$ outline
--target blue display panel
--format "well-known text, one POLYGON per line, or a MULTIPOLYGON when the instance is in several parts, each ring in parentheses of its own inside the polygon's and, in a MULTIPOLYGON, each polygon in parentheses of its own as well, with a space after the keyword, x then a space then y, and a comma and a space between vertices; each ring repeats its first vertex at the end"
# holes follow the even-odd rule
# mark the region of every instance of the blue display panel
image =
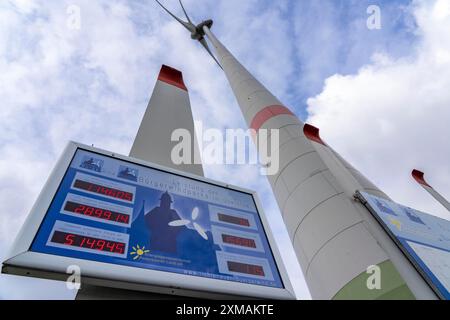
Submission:
POLYGON ((284 287, 252 195, 212 184, 110 157, 78 148, 31 246, 31 251, 107 263, 245 283, 278 288, 284 287))
POLYGON ((367 206, 404 252, 442 299, 450 299, 450 221, 436 217, 373 195, 361 192, 360 193, 367 202, 367 206))

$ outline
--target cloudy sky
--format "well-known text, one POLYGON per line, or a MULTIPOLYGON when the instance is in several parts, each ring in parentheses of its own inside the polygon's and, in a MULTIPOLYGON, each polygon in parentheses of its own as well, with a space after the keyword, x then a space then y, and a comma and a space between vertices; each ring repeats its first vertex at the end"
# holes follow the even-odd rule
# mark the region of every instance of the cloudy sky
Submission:
MULTIPOLYGON (((195 21, 210 17, 215 21, 213 30, 243 64, 303 120, 319 126, 326 141, 398 202, 447 218, 450 214, 413 182, 409 175, 413 167, 425 170, 429 182, 444 195, 450 198, 450 127, 450 2, 446 0, 411 1, 317 0, 184 0, 195 21), (367 8, 374 3, 381 9, 381 29, 367 29, 367 8)), ((190 94, 194 118, 203 121, 205 128, 246 128, 239 109, 223 74, 199 46, 151 0, 1 0, 0 8, 0 261, 6 257, 7 251, 68 139, 128 155, 161 65, 168 64, 183 71, 190 94), (71 13, 80 9, 80 28, 76 28, 71 13)), ((205 168, 207 177, 258 190, 299 296, 308 299, 308 293, 277 207, 266 181, 254 166, 209 166, 205 168)), ((0 299, 41 298, 71 299, 76 294, 60 283, 0 275, 0 299)), ((176 0, 165 0, 168 6, 180 13, 176 0)))

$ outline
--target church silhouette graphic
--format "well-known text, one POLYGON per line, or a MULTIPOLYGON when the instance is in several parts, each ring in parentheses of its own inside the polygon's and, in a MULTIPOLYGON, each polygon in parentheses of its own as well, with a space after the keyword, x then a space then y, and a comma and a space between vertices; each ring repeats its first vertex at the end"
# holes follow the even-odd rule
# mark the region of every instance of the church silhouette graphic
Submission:
POLYGON ((171 208, 173 200, 167 191, 160 197, 160 205, 154 208, 145 214, 145 220, 147 228, 150 232, 150 249, 152 250, 161 251, 169 253, 177 253, 177 238, 180 232, 183 231, 184 227, 175 227, 169 226, 169 223, 175 220, 180 220, 181 218, 177 211, 171 208))

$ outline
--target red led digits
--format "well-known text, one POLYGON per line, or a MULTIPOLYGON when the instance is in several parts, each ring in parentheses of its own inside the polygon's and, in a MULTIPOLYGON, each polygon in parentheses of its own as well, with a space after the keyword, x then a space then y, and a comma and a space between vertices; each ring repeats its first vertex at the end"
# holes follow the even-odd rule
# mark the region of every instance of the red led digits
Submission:
POLYGON ((255 248, 256 248, 256 242, 252 239, 244 238, 230 235, 224 234, 222 234, 222 240, 224 243, 236 245, 244 247, 255 248))
POLYGON ((264 277, 265 275, 263 267, 258 265, 254 265, 241 263, 232 261, 228 261, 227 263, 229 271, 246 274, 254 275, 264 277))
POLYGON ((250 227, 250 223, 249 220, 246 219, 224 214, 223 213, 219 213, 218 216, 219 221, 225 222, 242 226, 250 227))
POLYGON ((125 252, 125 244, 123 243, 116 243, 115 252, 122 254, 125 252))
POLYGON ((69 246, 76 247, 85 248, 94 250, 98 250, 104 252, 109 252, 113 253, 122 254, 125 252, 125 243, 90 237, 83 236, 75 234, 59 231, 55 231, 51 239, 51 243, 52 242, 69 246))
POLYGON ((85 205, 70 201, 67 201, 64 207, 65 211, 71 212, 82 215, 110 221, 113 221, 124 224, 129 224, 130 215, 113 211, 108 210, 86 205, 85 205))
POLYGON ((133 200, 133 195, 132 193, 112 188, 105 187, 97 184, 92 183, 77 179, 74 184, 74 187, 77 188, 87 191, 119 199, 132 202, 133 200))
POLYGON ((74 235, 70 234, 67 234, 65 238, 65 240, 64 244, 71 245, 74 243, 74 235))

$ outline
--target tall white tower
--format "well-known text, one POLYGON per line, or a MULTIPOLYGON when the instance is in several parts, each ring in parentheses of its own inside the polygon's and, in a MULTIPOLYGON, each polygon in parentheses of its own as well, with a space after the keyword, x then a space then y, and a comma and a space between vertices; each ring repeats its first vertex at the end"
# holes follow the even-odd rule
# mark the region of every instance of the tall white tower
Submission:
MULTIPOLYGON (((177 142, 171 139, 172 132, 177 129, 186 129, 195 140, 191 147, 191 156, 200 159, 194 127, 192 112, 187 88, 184 82, 182 72, 164 64, 161 69, 151 97, 129 155, 136 158, 197 175, 203 176, 203 169, 202 164, 175 164, 171 159, 171 152, 173 147, 177 142)), ((162 294, 125 290, 99 286, 87 285, 83 284, 82 289, 78 293, 76 299, 81 300, 104 299, 179 299, 176 297, 162 294)))
POLYGON ((353 197, 356 190, 366 191, 387 199, 386 195, 321 140, 318 128, 303 124, 293 112, 285 106, 245 69, 215 36, 211 31, 212 21, 208 20, 196 26, 191 21, 184 10, 188 22, 182 21, 163 7, 170 14, 191 32, 191 38, 199 40, 212 56, 205 40, 205 36, 211 41, 216 53, 215 59, 223 70, 231 86, 248 126, 253 129, 278 129, 280 134, 280 171, 275 175, 268 177, 281 211, 297 256, 313 298, 318 299, 414 299, 437 299, 435 294, 368 211, 359 203, 353 197), (370 274, 366 273, 373 266, 381 272, 381 289, 372 290, 366 285, 370 274))
POLYGON ((176 164, 172 161, 171 156, 173 148, 179 141, 172 141, 172 133, 179 129, 184 129, 188 131, 195 142, 191 144, 191 160, 200 159, 194 127, 192 112, 189 97, 188 90, 184 83, 183 77, 181 72, 168 66, 163 65, 159 74, 157 82, 130 152, 130 156, 147 161, 198 175, 203 176, 203 171, 202 164, 195 164, 193 160, 191 164, 176 164))

